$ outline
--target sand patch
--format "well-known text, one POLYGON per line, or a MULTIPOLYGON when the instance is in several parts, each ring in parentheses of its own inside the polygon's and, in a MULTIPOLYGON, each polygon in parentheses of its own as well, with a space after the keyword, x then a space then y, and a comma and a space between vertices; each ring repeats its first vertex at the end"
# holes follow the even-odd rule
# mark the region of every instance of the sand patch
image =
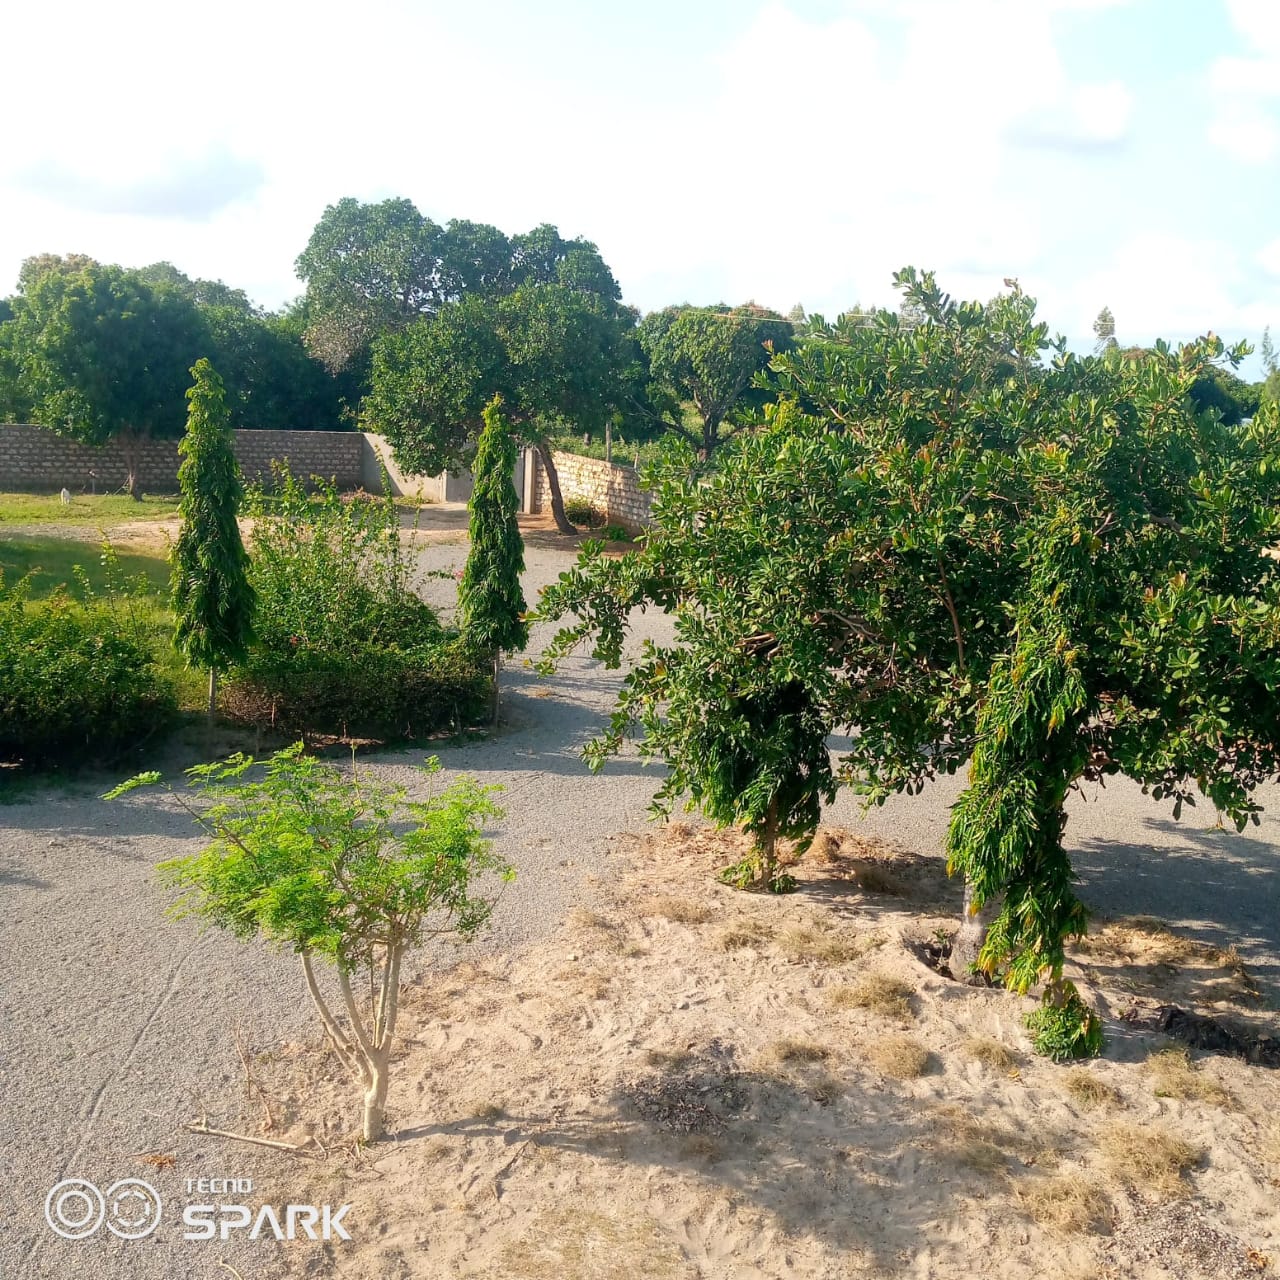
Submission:
MULTIPOLYGON (((1072 976, 1110 1014, 1108 1056, 1085 1065, 1057 1066, 1033 1055, 1020 1020, 1035 1001, 948 981, 919 959, 910 939, 947 927, 951 917, 931 912, 947 896, 921 871, 908 895, 874 893, 837 865, 841 842, 794 865, 800 892, 785 897, 737 892, 715 883, 714 872, 737 852, 731 838, 690 827, 617 853, 608 890, 545 941, 517 954, 459 967, 405 993, 405 1042, 390 1091, 390 1140, 361 1153, 348 1145, 357 1113, 348 1087, 319 1049, 299 1047, 277 1058, 265 1086, 282 1098, 280 1133, 301 1133, 303 1122, 326 1142, 329 1191, 351 1202, 352 1243, 333 1255, 347 1274, 385 1277, 484 1276, 861 1277, 1014 1278, 1053 1275, 1210 1279, 1280 1253, 1276 1193, 1280 1073, 1194 1052, 1174 1062, 1167 1037, 1119 1017, 1145 983, 1143 999, 1167 1000, 1148 955, 1080 954, 1072 976), (1143 1224, 1169 1211, 1158 1239, 1143 1224), (1210 1084, 1236 1101, 1222 1106, 1210 1084)), ((1221 962, 1183 951, 1169 980, 1202 982, 1221 962)), ((326 1258, 293 1255, 297 1275, 325 1275, 326 1258)))

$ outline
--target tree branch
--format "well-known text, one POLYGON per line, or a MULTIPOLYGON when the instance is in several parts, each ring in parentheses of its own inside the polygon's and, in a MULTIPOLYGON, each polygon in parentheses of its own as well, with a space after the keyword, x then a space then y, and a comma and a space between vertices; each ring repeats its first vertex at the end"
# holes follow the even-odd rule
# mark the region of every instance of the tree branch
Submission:
POLYGON ((308 952, 304 950, 300 954, 309 992, 331 1044, 340 1060, 350 1071, 357 1071, 357 1064, 349 1041, 340 1028, 328 1007, 318 987, 308 952))

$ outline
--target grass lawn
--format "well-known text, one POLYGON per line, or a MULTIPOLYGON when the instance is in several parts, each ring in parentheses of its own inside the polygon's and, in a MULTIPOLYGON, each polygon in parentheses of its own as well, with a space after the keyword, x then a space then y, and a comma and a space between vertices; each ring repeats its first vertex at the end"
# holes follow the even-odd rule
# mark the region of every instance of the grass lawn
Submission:
POLYGON ((69 504, 62 504, 59 494, 0 494, 0 528, 8 524, 112 525, 134 520, 156 520, 177 514, 178 498, 171 496, 148 496, 137 502, 125 495, 75 495, 69 504))
MULTIPOLYGON (((109 586, 109 574, 99 546, 92 542, 48 536, 0 538, 0 568, 7 583, 12 584, 29 573, 32 574, 31 597, 38 600, 46 597, 60 584, 78 593, 76 566, 81 566, 95 593, 105 592, 109 586)), ((140 578, 145 579, 147 597, 157 597, 157 605, 167 608, 169 566, 162 555, 133 552, 117 552, 116 579, 126 579, 131 586, 140 578)))

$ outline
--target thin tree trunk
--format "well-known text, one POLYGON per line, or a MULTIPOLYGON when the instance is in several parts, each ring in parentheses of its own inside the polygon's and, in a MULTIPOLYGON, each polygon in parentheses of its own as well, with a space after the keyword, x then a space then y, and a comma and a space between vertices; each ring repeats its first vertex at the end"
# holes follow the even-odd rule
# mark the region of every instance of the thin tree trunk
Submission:
POLYGON ((140 466, 140 438, 130 432, 125 432, 120 436, 127 472, 127 488, 129 495, 134 501, 141 502, 143 495, 138 473, 140 466))
POLYGON ((777 798, 771 800, 768 809, 764 828, 758 844, 759 868, 759 883, 767 888, 775 878, 777 857, 776 852, 778 823, 777 810, 777 798))
POLYGON ((355 1072, 357 1068, 353 1043, 342 1031, 320 992, 308 952, 302 951, 301 958, 308 990, 334 1052, 348 1069, 355 1072))
POLYGON ((494 728, 498 725, 500 712, 499 691, 499 681, 501 665, 501 650, 495 650, 493 661, 493 683, 491 723, 494 728))
POLYGON ((976 985, 982 982, 975 969, 990 925, 999 911, 1001 900, 999 896, 988 900, 979 908, 975 907, 972 884, 966 879, 960 928, 954 940, 949 960, 952 976, 958 981, 976 985))
POLYGON ((553 518, 559 532, 569 535, 577 534, 577 529, 567 520, 557 470, 554 463, 550 444, 545 441, 538 441, 534 447, 546 472, 548 483, 553 518))
POLYGON ((209 673, 207 717, 211 727, 215 717, 218 681, 217 667, 211 667, 209 673))
POLYGON ((362 1125, 362 1135, 365 1143, 377 1142, 384 1133, 386 1100, 388 1083, 387 1058, 388 1052, 384 1050, 375 1052, 368 1064, 368 1076, 364 1098, 362 1125))

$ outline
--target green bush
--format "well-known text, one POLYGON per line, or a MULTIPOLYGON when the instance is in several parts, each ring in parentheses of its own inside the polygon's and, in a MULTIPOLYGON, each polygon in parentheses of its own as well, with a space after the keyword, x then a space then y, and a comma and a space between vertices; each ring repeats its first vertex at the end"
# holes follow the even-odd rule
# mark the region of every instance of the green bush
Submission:
POLYGON ((1065 989, 1047 990, 1041 1007, 1025 1016, 1025 1025, 1031 1033, 1034 1051, 1056 1062, 1097 1056, 1103 1048, 1103 1033, 1100 1019, 1082 1000, 1072 984, 1064 984, 1065 989))
POLYGON ((309 497, 292 478, 283 477, 279 491, 268 498, 255 492, 249 507, 256 521, 250 544, 250 578, 257 594, 256 639, 246 660, 234 670, 224 705, 231 716, 289 732, 385 738, 419 738, 439 729, 469 723, 484 715, 490 692, 489 665, 440 624, 434 612, 411 589, 412 566, 401 544, 399 512, 391 500, 344 501, 330 486, 309 497))
POLYGON ((8 587, 0 574, 0 760, 34 765, 75 764, 115 757, 170 723, 177 709, 173 685, 158 672, 150 646, 134 632, 133 620, 110 603, 92 599, 82 604, 61 589, 42 602, 31 602, 26 578, 8 587))
POLYGON ((585 499, 570 498, 565 500, 564 507, 567 519, 573 524, 590 528, 595 528, 604 522, 605 516, 585 499))

